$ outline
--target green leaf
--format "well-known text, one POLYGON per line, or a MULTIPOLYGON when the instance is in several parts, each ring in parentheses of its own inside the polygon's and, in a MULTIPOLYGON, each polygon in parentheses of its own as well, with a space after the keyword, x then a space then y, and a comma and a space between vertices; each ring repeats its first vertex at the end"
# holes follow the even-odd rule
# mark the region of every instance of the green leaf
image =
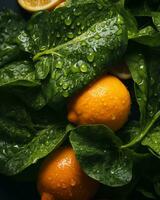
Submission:
POLYGON ((33 65, 31 62, 25 61, 20 61, 18 62, 14 62, 10 64, 9 64, 4 67, 0 69, 0 87, 13 86, 22 86, 33 87, 39 85, 39 81, 37 80, 36 79, 33 65))
POLYGON ((159 158, 160 154, 160 128, 158 127, 153 128, 155 129, 150 130, 146 137, 142 140, 142 145, 147 146, 150 150, 154 152, 154 155, 157 155, 159 158))
POLYGON ((140 122, 142 126, 145 124, 146 120, 147 105, 148 95, 148 83, 147 68, 145 60, 143 54, 139 53, 130 53, 132 54, 128 54, 126 59, 133 79, 134 81, 135 92, 137 101, 138 102, 141 115, 141 117, 140 122))
MULTIPOLYGON (((74 6, 57 9, 48 15, 50 22, 49 27, 53 30, 47 38, 46 45, 44 48, 49 49, 38 53, 34 57, 35 65, 38 79, 46 79, 42 87, 44 96, 51 105, 64 101, 68 97, 82 88, 96 77, 106 71, 108 66, 121 57, 125 50, 127 43, 127 35, 123 18, 108 2, 105 7, 99 8, 96 3, 91 3, 84 5, 74 6)), ((37 22, 36 29, 34 29, 35 25, 33 21, 30 22, 30 27, 32 23, 33 30, 41 42, 43 41, 43 37, 46 33, 39 24, 42 24, 42 20, 44 17, 44 25, 47 13, 41 13, 35 16, 31 19, 37 22)), ((37 42, 36 44, 40 50, 42 45, 37 42)))
POLYGON ((152 12, 152 18, 153 22, 159 32, 160 30, 160 12, 152 12))
POLYGON ((137 134, 135 138, 128 143, 122 146, 122 148, 125 148, 130 147, 140 142, 149 132, 152 127, 159 118, 160 116, 160 109, 159 111, 160 106, 159 83, 160 79, 158 71, 159 71, 159 60, 158 55, 155 51, 152 55, 151 54, 150 50, 147 55, 151 55, 150 57, 146 58, 141 54, 135 53, 132 54, 127 56, 127 62, 135 84, 135 92, 141 115, 140 120, 139 134, 137 134))
POLYGON ((132 35, 130 39, 131 39, 136 42, 141 44, 144 45, 152 47, 159 47, 160 45, 160 33, 155 30, 152 26, 148 26, 144 28, 139 30, 137 33, 133 34, 132 35))
POLYGON ((0 67, 4 66, 3 65, 15 60, 19 60, 23 53, 21 53, 20 49, 16 43, 16 38, 20 32, 24 29, 25 25, 25 23, 21 16, 9 10, 5 10, 7 11, 1 11, 0 14, 0 67))
POLYGON ((41 89, 41 87, 28 87, 30 88, 25 88, 25 91, 24 88, 14 88, 12 89, 13 93, 17 96, 30 107, 35 110, 39 110, 43 108, 48 103, 46 99, 45 99, 41 89))
POLYGON ((156 10, 158 9, 160 5, 159 4, 159 0, 140 0, 142 1, 137 0, 131 1, 133 0, 126 0, 126 7, 130 9, 133 14, 133 15, 138 16, 142 16, 140 17, 147 16, 151 16, 151 12, 156 10))
POLYGON ((81 126, 71 131, 70 141, 78 159, 84 171, 91 177, 106 185, 110 186, 115 187, 121 186, 129 183, 132 178, 132 161, 130 153, 126 150, 122 151, 117 148, 121 145, 121 141, 108 127, 101 125, 88 125, 84 126, 81 126))
POLYGON ((6 141, 0 140, 0 169, 1 173, 8 175, 14 175, 20 172, 29 166, 36 163, 39 159, 44 157, 50 153, 52 151, 60 146, 64 140, 66 136, 65 128, 61 125, 54 125, 38 132, 36 136, 29 142, 28 143, 23 145, 21 144, 10 143, 6 141))

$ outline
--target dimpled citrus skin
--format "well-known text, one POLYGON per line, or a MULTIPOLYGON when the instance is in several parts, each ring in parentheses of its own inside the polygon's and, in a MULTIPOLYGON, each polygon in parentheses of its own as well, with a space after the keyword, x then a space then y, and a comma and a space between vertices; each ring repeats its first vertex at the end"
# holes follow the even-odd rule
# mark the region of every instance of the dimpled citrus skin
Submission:
POLYGON ((127 120, 130 111, 131 103, 131 98, 129 92, 126 87, 117 77, 110 75, 105 75, 94 81, 83 90, 77 95, 70 100, 68 107, 68 120, 73 123, 81 125, 84 124, 104 124, 108 126, 113 130, 116 131, 122 127, 127 120))
POLYGON ((66 148, 58 150, 57 152, 50 155, 44 162, 40 170, 38 178, 38 189, 41 195, 41 200, 91 200, 91 199, 97 191, 99 184, 97 181, 95 181, 86 175, 81 169, 74 152, 72 148, 70 147, 66 147, 66 148))

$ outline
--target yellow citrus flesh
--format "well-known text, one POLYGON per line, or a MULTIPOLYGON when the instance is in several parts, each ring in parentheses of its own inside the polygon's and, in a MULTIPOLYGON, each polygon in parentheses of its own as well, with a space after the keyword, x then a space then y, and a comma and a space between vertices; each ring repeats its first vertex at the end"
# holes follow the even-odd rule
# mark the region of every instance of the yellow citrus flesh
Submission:
POLYGON ((96 181, 87 176, 81 169, 79 163, 76 158, 75 154, 72 148, 70 147, 66 147, 66 148, 58 150, 57 152, 50 155, 44 162, 41 168, 38 179, 38 189, 41 195, 41 200, 89 200, 93 197, 97 190, 99 185, 100 184, 96 181))
POLYGON ((32 12, 34 12, 42 10, 49 10, 56 7, 57 6, 65 0, 18 0, 19 5, 26 10, 32 12))
POLYGON ((84 124, 104 124, 108 126, 113 130, 116 131, 122 127, 127 120, 130 112, 131 102, 130 94, 126 87, 117 77, 110 75, 105 75, 94 81, 83 90, 77 95, 70 100, 68 107, 68 120, 73 123, 81 125, 84 124))

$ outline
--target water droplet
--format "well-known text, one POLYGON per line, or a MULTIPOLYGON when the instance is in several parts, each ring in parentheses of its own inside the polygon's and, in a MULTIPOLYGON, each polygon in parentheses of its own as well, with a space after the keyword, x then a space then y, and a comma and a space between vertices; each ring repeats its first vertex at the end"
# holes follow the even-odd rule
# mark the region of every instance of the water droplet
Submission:
POLYGON ((140 69, 143 69, 145 67, 142 65, 141 64, 140 69))
POLYGON ((137 84, 140 85, 144 84, 144 80, 142 80, 142 81, 137 84))
POLYGON ((111 174, 113 175, 114 173, 115 172, 111 170, 111 174))
POLYGON ((112 116, 112 117, 113 122, 116 118, 115 116, 112 116))
POLYGON ((61 69, 63 65, 63 62, 62 61, 58 61, 55 66, 57 69, 61 69))
POLYGON ((77 22, 76 25, 79 26, 82 24, 79 22, 77 22))
POLYGON ((88 69, 87 63, 86 65, 85 63, 81 65, 80 68, 81 72, 85 73, 86 71, 87 73, 88 69))
POLYGON ((79 72, 79 68, 78 68, 77 64, 74 64, 71 68, 72 72, 75 73, 79 72))
POLYGON ((69 94, 67 91, 64 91, 62 95, 66 98, 70 95, 69 94))
POLYGON ((64 20, 66 18, 62 15, 61 14, 61 19, 64 20))
POLYGON ((72 39, 74 36, 72 32, 68 32, 70 33, 67 33, 67 37, 70 39, 72 39))
POLYGON ((73 179, 71 179, 71 186, 75 186, 76 185, 76 181, 73 179))
POLYGON ((65 24, 68 26, 70 26, 72 24, 72 20, 69 15, 65 20, 65 24))
POLYGON ((81 45, 84 46, 86 46, 86 42, 84 41, 82 41, 81 45))
POLYGON ((81 27, 82 32, 84 30, 85 26, 83 24, 81 27))
POLYGON ((81 13, 81 11, 77 9, 74 9, 73 11, 75 16, 79 16, 81 13))
POLYGON ((80 29, 78 32, 79 35, 82 33, 80 29))
POLYGON ((66 90, 69 86, 69 84, 68 83, 64 83, 63 85, 63 89, 66 90))
POLYGON ((61 37, 59 31, 56 36, 58 38, 60 38, 61 37))
POLYGON ((90 52, 87 57, 87 58, 89 62, 93 62, 94 60, 95 55, 94 52, 90 52))
POLYGON ((98 9, 101 10, 102 10, 103 7, 102 4, 98 3, 100 4, 97 4, 98 9))
POLYGON ((72 30, 75 28, 73 24, 71 27, 72 30))
POLYGON ((97 40, 100 39, 100 35, 98 34, 96 34, 95 36, 95 40, 96 38, 97 40))

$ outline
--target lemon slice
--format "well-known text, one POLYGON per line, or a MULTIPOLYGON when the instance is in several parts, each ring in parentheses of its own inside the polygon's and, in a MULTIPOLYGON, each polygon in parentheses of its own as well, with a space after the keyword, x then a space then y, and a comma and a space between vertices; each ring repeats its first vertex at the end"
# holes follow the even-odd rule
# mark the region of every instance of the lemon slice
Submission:
POLYGON ((60 4, 61 3, 65 1, 63 0, 18 0, 19 5, 26 10, 32 12, 34 12, 42 10, 50 10, 54 8, 60 4))
POLYGON ((132 79, 131 74, 127 65, 123 63, 121 64, 120 64, 117 66, 115 66, 111 67, 110 72, 112 74, 120 78, 121 79, 128 80, 126 79, 131 79, 131 77, 132 79))

